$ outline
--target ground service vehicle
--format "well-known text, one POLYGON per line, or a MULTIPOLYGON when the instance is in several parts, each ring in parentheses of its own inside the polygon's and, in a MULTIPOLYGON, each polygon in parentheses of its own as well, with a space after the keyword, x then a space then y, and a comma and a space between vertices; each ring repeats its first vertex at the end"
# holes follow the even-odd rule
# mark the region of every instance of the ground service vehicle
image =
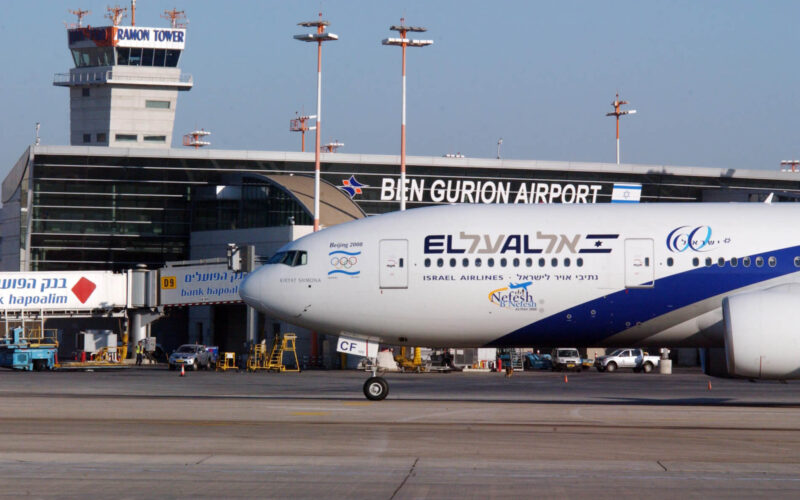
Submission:
MULTIPOLYGON (((337 351, 364 357, 374 344, 437 347, 522 347, 569 344, 614 347, 725 347, 729 373, 749 378, 783 379, 800 378, 800 346, 795 339, 800 317, 800 225, 796 224, 800 208, 795 203, 696 203, 588 204, 570 184, 572 204, 510 204, 525 199, 524 192, 509 193, 509 204, 465 204, 420 208, 370 217, 326 228, 284 245, 268 263, 249 275, 238 290, 245 303, 271 316, 311 330, 338 336, 337 351)), ((389 385, 375 373, 363 386, 367 398, 384 399, 389 385)))
POLYGON ((641 349, 626 348, 624 349, 617 349, 607 355, 597 357, 595 361, 595 366, 598 371, 604 371, 613 372, 621 368, 628 368, 638 372, 650 373, 654 369, 659 366, 660 358, 657 356, 651 356, 641 349))
POLYGON ((211 359, 211 355, 204 345, 194 344, 183 344, 169 356, 169 369, 174 370, 182 365, 188 368, 195 370, 202 368, 206 369, 210 368, 212 363, 211 359))
POLYGON ((557 348, 552 351, 551 355, 552 363, 554 371, 571 370, 578 371, 582 370, 582 360, 579 351, 575 348, 557 348))

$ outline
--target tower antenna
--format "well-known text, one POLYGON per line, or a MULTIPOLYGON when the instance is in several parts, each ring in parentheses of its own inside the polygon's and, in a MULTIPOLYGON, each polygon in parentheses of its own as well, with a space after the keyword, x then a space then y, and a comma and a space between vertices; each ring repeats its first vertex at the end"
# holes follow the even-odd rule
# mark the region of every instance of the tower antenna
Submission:
POLYGON ((76 10, 68 10, 68 12, 76 16, 77 16, 77 22, 75 26, 75 27, 80 28, 82 28, 82 19, 88 14, 92 12, 88 10, 84 10, 78 9, 76 10))
POLYGON ((114 7, 107 6, 107 14, 104 16, 112 21, 113 26, 118 26, 121 22, 126 16, 127 8, 121 7, 118 4, 114 7))
POLYGON ((185 28, 188 23, 186 19, 185 11, 179 11, 174 8, 168 11, 164 11, 164 14, 160 17, 170 20, 170 24, 173 29, 180 28, 185 28), (186 22, 180 22, 185 20, 186 22))

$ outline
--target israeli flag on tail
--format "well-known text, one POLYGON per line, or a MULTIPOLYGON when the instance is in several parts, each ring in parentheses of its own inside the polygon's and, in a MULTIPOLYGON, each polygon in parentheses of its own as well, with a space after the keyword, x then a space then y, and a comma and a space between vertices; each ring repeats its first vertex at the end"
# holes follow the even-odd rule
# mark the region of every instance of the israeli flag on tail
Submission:
POLYGON ((611 203, 639 203, 641 195, 642 188, 641 184, 614 184, 613 189, 611 203))

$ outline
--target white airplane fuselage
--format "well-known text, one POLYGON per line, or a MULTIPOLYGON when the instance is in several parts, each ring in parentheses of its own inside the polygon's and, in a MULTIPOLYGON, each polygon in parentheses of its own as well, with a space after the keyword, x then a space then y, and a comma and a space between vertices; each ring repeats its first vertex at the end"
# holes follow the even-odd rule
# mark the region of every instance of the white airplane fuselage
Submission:
POLYGON ((276 256, 281 262, 264 265, 245 279, 240 292, 246 303, 274 317, 322 333, 343 335, 392 344, 439 347, 595 345, 712 346, 724 345, 723 299, 731 295, 796 282, 800 271, 800 233, 795 218, 799 212, 794 204, 752 204, 471 205, 442 206, 397 212, 330 227, 286 245, 276 256))

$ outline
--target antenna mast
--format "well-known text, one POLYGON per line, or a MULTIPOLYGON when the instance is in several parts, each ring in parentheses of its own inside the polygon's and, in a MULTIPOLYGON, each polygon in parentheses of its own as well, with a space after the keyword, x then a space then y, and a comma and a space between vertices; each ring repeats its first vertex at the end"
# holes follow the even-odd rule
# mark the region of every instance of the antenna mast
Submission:
POLYGON ((78 9, 76 10, 68 10, 68 12, 76 16, 77 16, 77 23, 74 27, 81 28, 82 28, 82 20, 86 15, 90 13, 90 11, 88 10, 84 10, 78 9))
POLYGON ((186 19, 185 11, 179 11, 174 8, 169 11, 164 11, 164 14, 160 17, 170 20, 171 27, 174 29, 179 28, 185 28, 188 22, 178 22, 186 19))
POLYGON ((113 26, 118 26, 121 22, 126 16, 127 8, 120 7, 118 4, 114 7, 107 7, 107 14, 104 16, 112 21, 113 26))

